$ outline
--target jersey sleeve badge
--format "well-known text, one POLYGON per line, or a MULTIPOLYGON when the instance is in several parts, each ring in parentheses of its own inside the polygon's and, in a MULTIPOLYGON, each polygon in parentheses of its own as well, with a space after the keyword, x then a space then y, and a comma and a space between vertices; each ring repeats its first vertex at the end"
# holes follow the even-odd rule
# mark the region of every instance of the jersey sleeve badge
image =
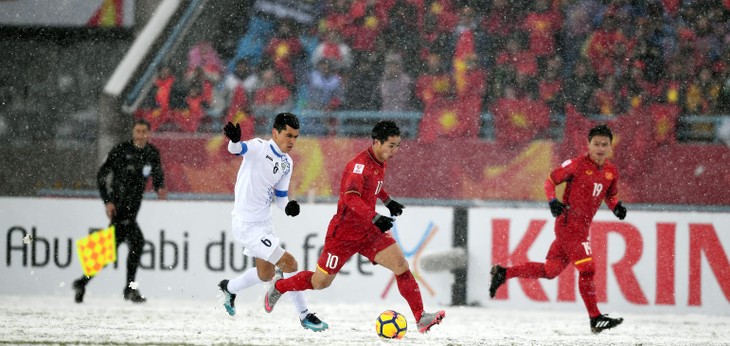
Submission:
POLYGON ((364 164, 355 164, 353 171, 353 173, 358 174, 362 174, 364 170, 364 164))

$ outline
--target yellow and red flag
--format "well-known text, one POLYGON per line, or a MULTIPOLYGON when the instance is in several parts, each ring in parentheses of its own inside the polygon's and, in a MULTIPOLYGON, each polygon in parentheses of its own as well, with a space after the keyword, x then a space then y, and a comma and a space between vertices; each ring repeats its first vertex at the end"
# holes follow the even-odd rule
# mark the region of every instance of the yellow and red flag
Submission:
POLYGON ((123 11, 124 7, 124 0, 104 0, 94 14, 87 22, 87 26, 96 27, 119 27, 123 25, 123 21, 124 15, 123 11))
POLYGON ((116 248, 115 229, 113 225, 106 228, 92 233, 86 237, 77 240, 77 251, 84 274, 88 277, 92 277, 102 269, 108 263, 116 261, 116 248))

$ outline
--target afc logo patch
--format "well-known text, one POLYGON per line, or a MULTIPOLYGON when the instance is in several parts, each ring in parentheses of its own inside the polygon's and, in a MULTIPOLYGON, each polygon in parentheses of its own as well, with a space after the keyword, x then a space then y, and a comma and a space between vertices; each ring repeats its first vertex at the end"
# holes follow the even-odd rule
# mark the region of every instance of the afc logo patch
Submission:
POLYGON ((355 164, 353 171, 353 173, 358 174, 362 174, 364 170, 364 164, 355 164))

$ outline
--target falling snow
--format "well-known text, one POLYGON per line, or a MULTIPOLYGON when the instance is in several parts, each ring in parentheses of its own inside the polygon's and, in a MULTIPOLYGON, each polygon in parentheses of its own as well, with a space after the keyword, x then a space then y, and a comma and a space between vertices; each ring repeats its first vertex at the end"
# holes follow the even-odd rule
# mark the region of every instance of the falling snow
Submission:
POLYGON ((318 333, 302 329, 290 307, 283 307, 269 314, 265 313, 260 300, 241 301, 235 317, 229 317, 222 306, 220 294, 212 292, 210 298, 194 300, 152 300, 143 304, 126 303, 121 297, 88 297, 83 304, 74 304, 72 296, 0 296, 0 344, 103 344, 126 345, 140 344, 237 345, 504 345, 724 345, 730 344, 730 316, 651 314, 621 314, 626 319, 622 326, 596 335, 591 334, 585 312, 504 310, 481 307, 446 307, 446 320, 427 334, 418 333, 406 305, 389 307, 405 314, 409 319, 409 330, 403 340, 382 340, 375 334, 374 321, 384 307, 370 304, 355 305, 339 304, 310 306, 321 318, 330 324, 330 330, 318 333))

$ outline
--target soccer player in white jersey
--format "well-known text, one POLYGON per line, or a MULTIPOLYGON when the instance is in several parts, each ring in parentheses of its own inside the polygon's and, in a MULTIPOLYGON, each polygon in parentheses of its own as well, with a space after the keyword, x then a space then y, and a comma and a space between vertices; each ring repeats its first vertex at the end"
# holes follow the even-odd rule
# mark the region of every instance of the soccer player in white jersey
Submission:
MULTIPOLYGON (((224 128, 224 133, 229 138, 228 151, 243 158, 236 180, 234 208, 232 212, 232 232, 235 240, 244 247, 244 254, 255 258, 256 265, 232 280, 223 280, 218 284, 225 297, 224 307, 231 316, 235 315, 235 303, 236 293, 248 287, 273 280, 278 265, 285 279, 298 273, 298 265, 295 258, 281 247, 279 238, 275 236, 270 205, 274 203, 288 215, 293 217, 299 215, 300 207, 296 201, 287 199, 293 164, 292 159, 288 154, 293 148, 299 136, 299 122, 297 117, 290 113, 281 113, 276 116, 272 130, 272 139, 268 140, 254 138, 241 143, 241 125, 228 122, 224 128)), ((323 331, 329 326, 308 310, 303 292, 293 292, 290 296, 296 308, 302 326, 313 331, 323 331)))

